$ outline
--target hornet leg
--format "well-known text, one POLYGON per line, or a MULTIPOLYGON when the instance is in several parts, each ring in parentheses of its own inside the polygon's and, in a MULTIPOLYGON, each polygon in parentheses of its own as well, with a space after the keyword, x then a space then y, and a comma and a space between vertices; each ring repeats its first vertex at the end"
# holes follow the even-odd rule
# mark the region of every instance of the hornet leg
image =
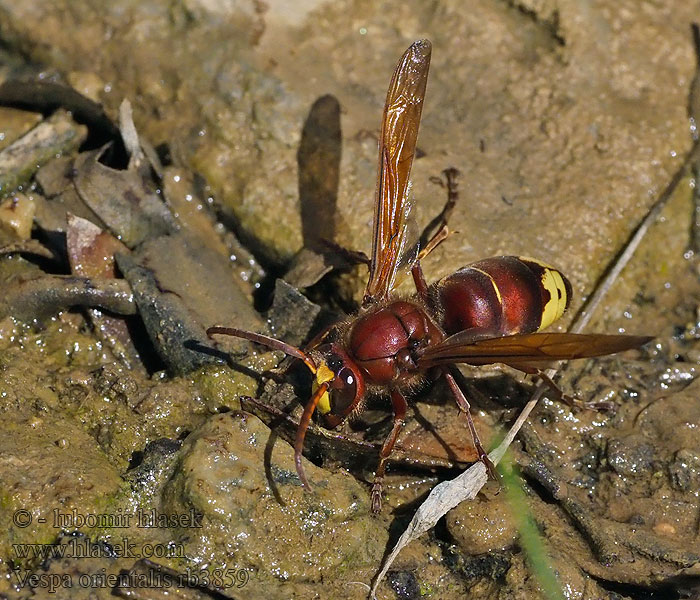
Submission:
POLYGON ((479 460, 484 463, 488 473, 497 481, 500 479, 493 463, 489 458, 481 443, 480 439, 476 430, 470 410, 470 405, 467 399, 459 387, 454 377, 449 371, 449 367, 442 367, 443 373, 448 383, 459 408, 466 416, 468 425, 479 460))
POLYGON ((423 259, 450 235, 447 223, 450 216, 459 197, 457 179, 460 173, 456 168, 447 168, 442 173, 444 179, 440 177, 431 178, 432 182, 436 183, 447 190, 448 199, 440 214, 435 217, 422 232, 420 239, 420 243, 421 251, 419 255, 419 259, 423 259), (431 230, 435 230, 433 234, 429 235, 431 230))
POLYGON ((533 375, 538 378, 548 386, 556 399, 562 401, 572 408, 576 407, 593 410, 610 412, 615 410, 614 403, 607 401, 601 401, 597 402, 593 401, 586 402, 572 396, 565 394, 553 380, 542 370, 537 370, 533 375))
POLYGON ((407 410, 407 403, 405 398, 398 390, 391 390, 391 397, 394 416, 394 420, 392 430, 386 437, 380 452, 380 456, 375 475, 371 493, 371 504, 372 512, 376 514, 381 511, 382 499, 382 488, 386 461, 391 453, 399 433, 404 423, 407 410))

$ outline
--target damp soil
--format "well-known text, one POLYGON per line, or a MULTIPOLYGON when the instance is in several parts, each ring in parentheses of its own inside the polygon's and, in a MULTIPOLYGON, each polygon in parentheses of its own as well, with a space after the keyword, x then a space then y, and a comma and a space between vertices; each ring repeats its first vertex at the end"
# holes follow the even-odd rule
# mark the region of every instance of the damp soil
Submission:
MULTIPOLYGON (((700 588, 700 283, 692 169, 681 169, 694 137, 690 126, 698 60, 691 25, 700 8, 697 2, 658 3, 451 2, 218 3, 119 0, 100 10, 87 1, 0 2, 0 154, 0 561, 0 598, 144 598, 321 598, 364 598, 384 556, 435 483, 458 473, 476 457, 445 384, 433 382, 417 394, 388 472, 384 512, 372 516, 368 494, 378 447, 391 425, 386 399, 373 399, 361 419, 330 433, 312 426, 305 468, 314 491, 302 491, 289 442, 311 383, 276 352, 204 333, 213 324, 258 330, 299 345, 360 298, 367 271, 350 251, 370 252, 378 130, 387 83, 398 56, 417 37, 432 39, 433 59, 413 176, 417 232, 442 210, 446 193, 434 180, 448 166, 460 169, 460 198, 449 223, 453 234, 422 264, 432 281, 472 261, 498 254, 529 255, 555 265, 571 279, 575 300, 557 328, 564 329, 675 173, 682 173, 669 200, 594 316, 588 331, 654 335, 647 347, 618 356, 562 366, 560 384, 586 401, 606 401, 614 411, 582 411, 550 398, 542 401, 511 449, 521 495, 490 481, 475 501, 453 509, 435 528, 402 551, 378 591, 377 598, 528 598, 545 596, 522 526, 523 514, 536 526, 544 560, 566 598, 691 598, 700 588)), ((519 373, 498 367, 463 370, 481 439, 494 444, 528 398, 533 385, 519 373)))

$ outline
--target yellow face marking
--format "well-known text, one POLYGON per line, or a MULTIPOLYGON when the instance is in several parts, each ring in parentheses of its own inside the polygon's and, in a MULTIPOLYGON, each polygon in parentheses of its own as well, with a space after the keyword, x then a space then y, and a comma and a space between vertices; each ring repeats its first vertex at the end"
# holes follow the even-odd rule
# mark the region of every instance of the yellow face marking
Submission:
MULTIPOLYGON (((334 379, 335 375, 331 369, 323 362, 318 368, 315 375, 315 381, 311 387, 314 394, 320 385, 334 379)), ((320 398, 317 405, 317 411, 322 414, 328 414, 331 410, 329 391, 326 391, 320 398)))
POLYGON ((560 272, 545 265, 542 265, 544 269, 542 276, 541 283, 545 289, 549 292, 550 298, 544 307, 542 314, 542 319, 538 331, 547 327, 560 318, 563 314, 567 305, 567 290, 562 276, 560 272))
POLYGON ((330 413, 331 410, 329 392, 327 391, 322 394, 319 400, 317 406, 317 410, 320 414, 324 415, 330 413))

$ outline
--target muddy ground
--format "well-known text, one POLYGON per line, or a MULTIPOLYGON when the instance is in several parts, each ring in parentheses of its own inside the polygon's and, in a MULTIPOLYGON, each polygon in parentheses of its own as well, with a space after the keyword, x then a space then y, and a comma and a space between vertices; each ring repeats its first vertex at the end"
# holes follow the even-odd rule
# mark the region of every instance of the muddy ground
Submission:
MULTIPOLYGON (((302 374, 276 369, 283 356, 237 340, 209 340, 204 329, 217 324, 259 330, 300 345, 324 323, 360 300, 367 269, 301 250, 324 251, 323 238, 366 253, 370 251, 378 130, 387 84, 398 57, 412 41, 425 36, 433 42, 433 60, 412 180, 419 229, 441 211, 446 192, 434 181, 447 166, 461 170, 460 198, 449 225, 456 232, 424 261, 424 272, 433 281, 478 258, 501 254, 532 255, 561 269, 571 279, 575 300, 557 328, 564 330, 652 207, 671 185, 669 198, 586 330, 656 336, 643 350, 562 367, 561 387, 587 401, 606 401, 613 411, 573 410, 557 400, 543 399, 511 450, 520 494, 490 481, 476 500, 459 506, 400 554, 377 593, 377 598, 528 598, 546 595, 542 570, 554 573, 561 598, 695 598, 700 594, 700 392, 696 381, 700 359, 700 240, 695 180, 699 160, 683 163, 694 145, 694 117, 700 116, 697 47, 692 28, 700 3, 524 1, 340 2, 115 1, 101 8, 83 0, 0 2, 0 369, 0 560, 0 598, 150 598, 364 598, 385 554, 434 483, 459 473, 474 457, 468 431, 439 381, 417 395, 390 471, 382 515, 371 515, 368 494, 379 442, 390 426, 386 400, 374 399, 361 421, 329 437, 312 430, 306 467, 314 492, 302 491, 287 439, 311 386, 302 374), (266 404, 294 409, 290 422, 239 398, 260 397, 266 404), (535 525, 535 552, 522 515, 535 525)), ((493 443, 527 400, 533 385, 517 373, 497 367, 465 370, 480 432, 493 443)))

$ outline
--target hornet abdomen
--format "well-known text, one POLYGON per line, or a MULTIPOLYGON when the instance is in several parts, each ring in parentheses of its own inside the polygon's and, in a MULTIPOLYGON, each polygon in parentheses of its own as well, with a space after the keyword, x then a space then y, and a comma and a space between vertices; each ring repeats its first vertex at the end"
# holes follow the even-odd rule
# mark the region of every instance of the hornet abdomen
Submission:
POLYGON ((561 317, 570 303, 572 291, 569 281, 557 270, 532 258, 512 256, 501 256, 482 260, 466 266, 436 283, 430 292, 443 313, 442 326, 448 335, 474 328, 483 330, 495 335, 509 335, 535 332, 545 328, 561 317))

